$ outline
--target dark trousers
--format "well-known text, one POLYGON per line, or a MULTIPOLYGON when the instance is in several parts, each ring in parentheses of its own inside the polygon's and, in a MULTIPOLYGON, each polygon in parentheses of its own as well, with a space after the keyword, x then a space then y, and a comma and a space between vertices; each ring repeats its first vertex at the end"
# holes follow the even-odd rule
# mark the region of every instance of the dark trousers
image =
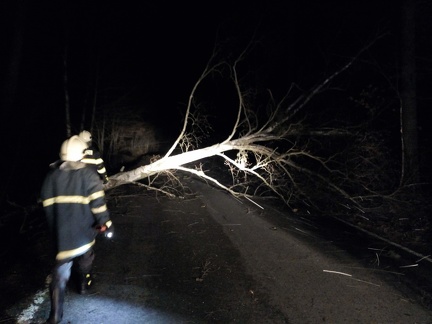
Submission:
POLYGON ((52 271, 52 280, 50 284, 51 312, 47 323, 57 323, 61 321, 63 314, 63 309, 64 297, 66 286, 70 278, 72 266, 76 262, 76 267, 79 275, 83 275, 91 272, 91 270, 94 258, 94 252, 92 248, 82 255, 75 258, 65 260, 57 261, 52 271))
POLYGON ((94 252, 92 248, 82 255, 72 259, 57 261, 53 269, 52 274, 52 279, 51 286, 55 286, 66 287, 67 282, 70 279, 72 266, 76 262, 76 268, 79 274, 86 274, 91 272, 93 262, 94 258, 94 252))

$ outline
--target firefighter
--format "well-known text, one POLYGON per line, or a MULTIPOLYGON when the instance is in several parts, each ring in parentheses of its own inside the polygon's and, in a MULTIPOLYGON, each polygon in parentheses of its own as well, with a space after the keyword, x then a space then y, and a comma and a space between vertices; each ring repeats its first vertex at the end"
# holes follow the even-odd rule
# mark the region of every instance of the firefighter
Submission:
POLYGON ((91 132, 84 130, 78 134, 80 139, 86 143, 87 147, 85 151, 84 157, 81 161, 88 164, 94 165, 96 168, 98 173, 105 184, 109 181, 103 159, 102 159, 100 154, 96 147, 93 145, 91 132))
POLYGON ((46 323, 59 323, 63 316, 63 305, 66 286, 71 276, 72 264, 77 271, 79 280, 78 285, 79 293, 84 294, 91 283, 92 278, 91 273, 94 256, 93 248, 97 234, 102 233, 112 235, 114 228, 107 208, 103 186, 98 176, 90 166, 80 161, 83 157, 87 146, 76 134, 62 143, 60 153, 60 162, 52 165, 43 182, 41 190, 41 200, 52 237, 56 254, 54 266, 52 270, 52 279, 49 287, 51 304, 51 309, 49 317, 46 323))

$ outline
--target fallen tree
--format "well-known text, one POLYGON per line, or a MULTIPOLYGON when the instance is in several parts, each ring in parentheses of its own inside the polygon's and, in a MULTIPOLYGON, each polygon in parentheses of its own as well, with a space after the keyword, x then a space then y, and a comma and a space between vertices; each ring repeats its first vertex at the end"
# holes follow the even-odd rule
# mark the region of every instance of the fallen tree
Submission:
MULTIPOLYGON (((110 181, 106 186, 106 190, 128 183, 138 183, 171 195, 174 194, 168 188, 152 188, 153 179, 164 173, 169 176, 170 181, 177 181, 174 171, 179 170, 190 173, 207 180, 236 196, 250 197, 266 193, 278 197, 288 204, 294 198, 308 200, 308 195, 299 178, 299 173, 308 178, 312 177, 325 184, 327 188, 348 200, 354 205, 358 205, 357 200, 322 173, 330 175, 338 171, 330 169, 330 159, 324 159, 312 153, 308 147, 308 141, 300 146, 295 139, 302 132, 302 126, 297 115, 313 98, 327 87, 331 81, 353 64, 355 57, 331 75, 308 91, 299 94, 293 99, 292 93, 296 87, 291 87, 279 102, 275 103, 269 91, 269 112, 264 120, 256 116, 256 107, 248 106, 250 92, 242 87, 239 80, 238 67, 245 55, 246 50, 231 64, 224 61, 215 64, 215 55, 212 56, 200 77, 193 87, 188 100, 182 131, 166 154, 154 162, 126 172, 121 172, 111 176, 110 181), (194 112, 199 105, 194 101, 201 84, 214 73, 221 75, 224 71, 229 71, 229 77, 235 90, 238 102, 236 119, 233 123, 232 130, 223 141, 201 148, 197 148, 198 136, 190 126, 199 122, 194 112), (231 175, 232 183, 223 183, 203 169, 203 164, 192 164, 212 157, 221 157, 221 163, 231 175), (145 179, 149 180, 147 184, 140 182, 145 179), (318 164, 321 171, 315 171, 318 164), (180 150, 182 153, 172 153, 180 150)), ((348 131, 331 128, 313 131, 322 135, 347 135, 348 131)))

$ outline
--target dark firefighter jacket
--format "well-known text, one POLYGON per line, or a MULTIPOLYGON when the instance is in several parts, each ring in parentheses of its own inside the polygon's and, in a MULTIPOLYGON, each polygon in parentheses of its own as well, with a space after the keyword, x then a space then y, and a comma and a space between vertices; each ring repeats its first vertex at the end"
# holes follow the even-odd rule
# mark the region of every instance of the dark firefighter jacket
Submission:
POLYGON ((97 171, 104 183, 108 182, 108 178, 106 169, 104 163, 103 159, 102 159, 98 150, 94 147, 90 147, 85 150, 84 153, 84 157, 81 161, 81 162, 95 166, 97 171))
POLYGON ((49 171, 43 183, 41 190, 41 198, 47 220, 55 241, 57 251, 56 260, 63 260, 75 257, 81 255, 87 251, 94 245, 96 236, 98 232, 94 227, 98 225, 110 225, 111 223, 105 200, 105 194, 103 189, 103 185, 98 176, 90 166, 80 162, 64 162, 57 165, 49 171))

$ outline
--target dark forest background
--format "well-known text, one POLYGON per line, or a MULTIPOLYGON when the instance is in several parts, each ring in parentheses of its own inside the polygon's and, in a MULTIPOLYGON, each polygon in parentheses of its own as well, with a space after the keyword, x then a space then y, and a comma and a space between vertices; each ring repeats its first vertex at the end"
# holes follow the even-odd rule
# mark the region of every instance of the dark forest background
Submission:
MULTIPOLYGON (((190 91, 217 44, 227 58, 236 55, 254 39, 257 49, 247 58, 248 74, 247 82, 256 89, 269 89, 277 100, 282 98, 293 83, 300 89, 309 89, 336 71, 360 53, 354 64, 310 104, 306 114, 308 125, 335 127, 365 127, 361 147, 368 143, 383 157, 377 170, 386 175, 387 182, 382 184, 386 192, 396 191, 403 184, 408 193, 406 199, 421 196, 422 219, 429 217, 425 203, 430 195, 431 123, 430 117, 432 68, 431 23, 432 5, 431 1, 276 1, 193 3, 172 3, 168 1, 154 1, 139 3, 124 1, 17 1, 2 1, 1 99, 2 162, 4 171, 0 187, 2 214, 19 206, 28 206, 37 202, 40 185, 50 163, 57 159, 60 145, 68 135, 65 107, 70 109, 70 130, 74 135, 83 129, 95 130, 100 123, 124 118, 127 125, 131 114, 151 128, 156 150, 162 151, 179 132, 185 107, 190 91), (401 181, 403 167, 401 163, 403 155, 401 139, 401 108, 416 113, 413 127, 418 161, 418 170, 401 181), (407 55, 410 59, 407 76, 405 63, 407 55), (413 7, 414 15, 407 18, 408 9, 413 7)), ((209 104, 208 113, 217 130, 223 130, 229 117, 233 115, 232 106, 216 99, 209 104)), ((327 139, 324 146, 345 147, 345 139, 327 139)), ((105 150, 110 174, 118 172, 118 167, 105 150)), ((352 156, 360 152, 350 151, 347 155, 352 156)), ((412 205, 418 211, 420 205, 412 205)))

